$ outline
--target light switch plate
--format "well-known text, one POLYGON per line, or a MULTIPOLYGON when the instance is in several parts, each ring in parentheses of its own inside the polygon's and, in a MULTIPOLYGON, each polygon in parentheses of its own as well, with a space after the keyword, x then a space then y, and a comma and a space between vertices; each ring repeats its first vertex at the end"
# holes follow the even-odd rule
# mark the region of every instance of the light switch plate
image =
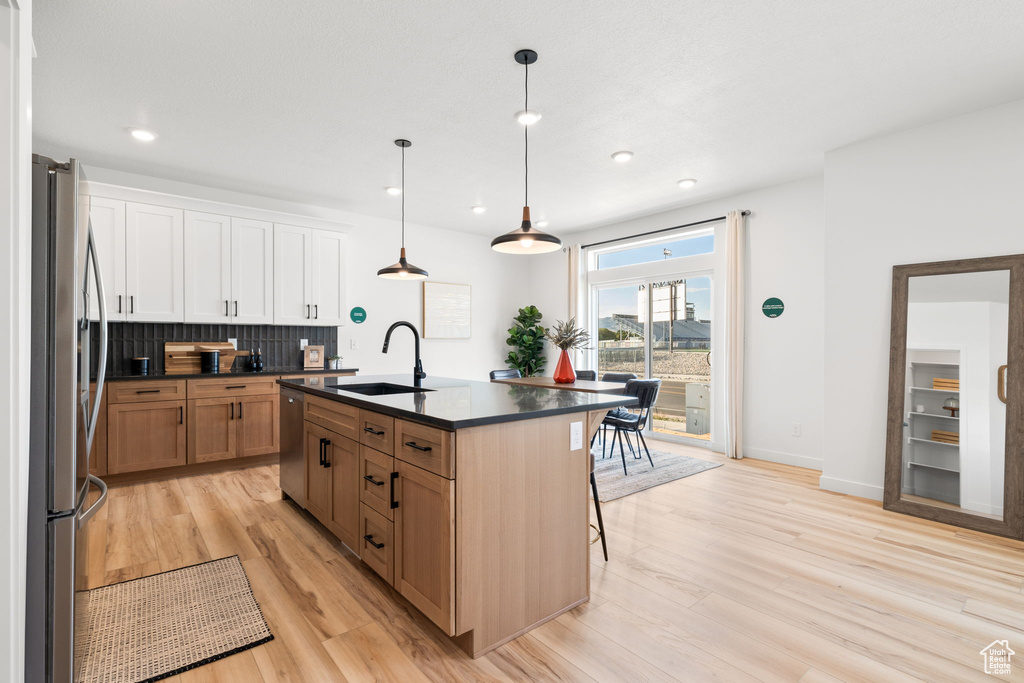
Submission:
POLYGON ((358 340, 354 338, 353 337, 350 341, 350 346, 351 350, 358 350, 358 340))
POLYGON ((792 423, 792 437, 801 437, 802 433, 801 423, 792 423))
POLYGON ((570 424, 570 450, 578 450, 583 448, 583 422, 574 422, 570 424))
POLYGON ((300 350, 304 350, 308 344, 308 339, 300 339, 300 350))
POLYGON ((233 349, 237 350, 238 346, 237 342, 237 338, 230 338, 226 341, 231 345, 233 349))

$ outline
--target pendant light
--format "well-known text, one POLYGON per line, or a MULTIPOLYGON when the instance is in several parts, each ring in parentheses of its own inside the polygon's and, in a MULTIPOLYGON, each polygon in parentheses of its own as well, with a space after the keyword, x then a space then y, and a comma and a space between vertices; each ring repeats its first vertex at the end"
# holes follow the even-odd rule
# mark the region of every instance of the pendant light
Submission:
POLYGON ((528 94, 528 66, 537 61, 538 54, 532 50, 520 50, 515 55, 515 60, 525 68, 525 109, 517 114, 517 119, 524 124, 525 177, 524 188, 525 199, 521 226, 517 229, 493 239, 491 245, 495 251, 512 254, 535 254, 551 252, 561 248, 561 242, 557 237, 534 228, 531 222, 528 198, 528 136, 529 124, 538 121, 541 115, 529 109, 528 94))
POLYGON ((404 139, 398 139, 393 142, 402 149, 402 179, 401 183, 402 221, 402 244, 400 254, 400 258, 398 262, 385 268, 380 269, 377 273, 379 277, 389 279, 396 279, 419 280, 428 277, 428 272, 423 269, 410 264, 406 261, 405 236, 405 189, 404 185, 405 177, 405 149, 411 146, 411 142, 404 139))

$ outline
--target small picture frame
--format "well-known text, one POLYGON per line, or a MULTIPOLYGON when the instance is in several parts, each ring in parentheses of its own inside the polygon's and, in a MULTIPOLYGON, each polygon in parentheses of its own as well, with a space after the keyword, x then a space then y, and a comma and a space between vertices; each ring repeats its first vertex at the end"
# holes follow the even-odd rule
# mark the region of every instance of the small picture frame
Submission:
POLYGON ((321 345, 307 345, 304 350, 304 368, 309 369, 313 368, 322 369, 325 367, 325 347, 321 345))

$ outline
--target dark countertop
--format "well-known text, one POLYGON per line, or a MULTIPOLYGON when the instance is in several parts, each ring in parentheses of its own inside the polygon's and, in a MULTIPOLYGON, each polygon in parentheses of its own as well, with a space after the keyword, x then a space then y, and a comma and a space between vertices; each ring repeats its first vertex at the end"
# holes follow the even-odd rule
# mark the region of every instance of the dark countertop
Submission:
POLYGON ((639 403, 635 397, 565 390, 446 378, 428 377, 422 381, 424 392, 373 396, 344 391, 345 385, 383 382, 412 387, 412 374, 327 378, 322 385, 309 386, 304 379, 278 379, 281 386, 338 401, 383 414, 449 430, 594 410, 608 410, 621 406, 631 406, 639 403))
MULTIPOLYGON (((162 372, 143 375, 125 373, 107 374, 106 381, 165 379, 204 379, 227 378, 262 375, 266 376, 285 375, 321 375, 329 373, 339 373, 343 372, 352 373, 358 372, 358 368, 340 368, 336 370, 318 369, 309 369, 289 367, 266 368, 261 372, 257 372, 242 370, 233 372, 217 373, 169 374, 162 372)), ((91 379, 95 382, 95 376, 91 379)))

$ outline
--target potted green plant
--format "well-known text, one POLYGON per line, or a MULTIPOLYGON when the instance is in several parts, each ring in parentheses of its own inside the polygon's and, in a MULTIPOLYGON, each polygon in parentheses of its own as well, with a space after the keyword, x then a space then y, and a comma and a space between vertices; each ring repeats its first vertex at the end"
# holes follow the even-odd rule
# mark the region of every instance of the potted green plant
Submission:
POLYGON ((568 352, 573 349, 585 349, 590 340, 590 335, 586 330, 577 326, 575 317, 567 321, 559 321, 544 335, 552 344, 561 350, 560 356, 553 375, 555 383, 573 383, 577 379, 568 352))
POLYGON ((514 319, 514 326, 508 329, 508 338, 505 343, 512 348, 509 352, 506 361, 508 367, 519 370, 522 376, 527 377, 540 374, 546 363, 544 352, 544 343, 545 328, 539 324, 543 316, 535 306, 527 306, 518 310, 518 314, 514 319))
POLYGON ((342 357, 338 355, 331 355, 327 357, 328 365, 328 369, 335 370, 341 369, 340 368, 342 357))

